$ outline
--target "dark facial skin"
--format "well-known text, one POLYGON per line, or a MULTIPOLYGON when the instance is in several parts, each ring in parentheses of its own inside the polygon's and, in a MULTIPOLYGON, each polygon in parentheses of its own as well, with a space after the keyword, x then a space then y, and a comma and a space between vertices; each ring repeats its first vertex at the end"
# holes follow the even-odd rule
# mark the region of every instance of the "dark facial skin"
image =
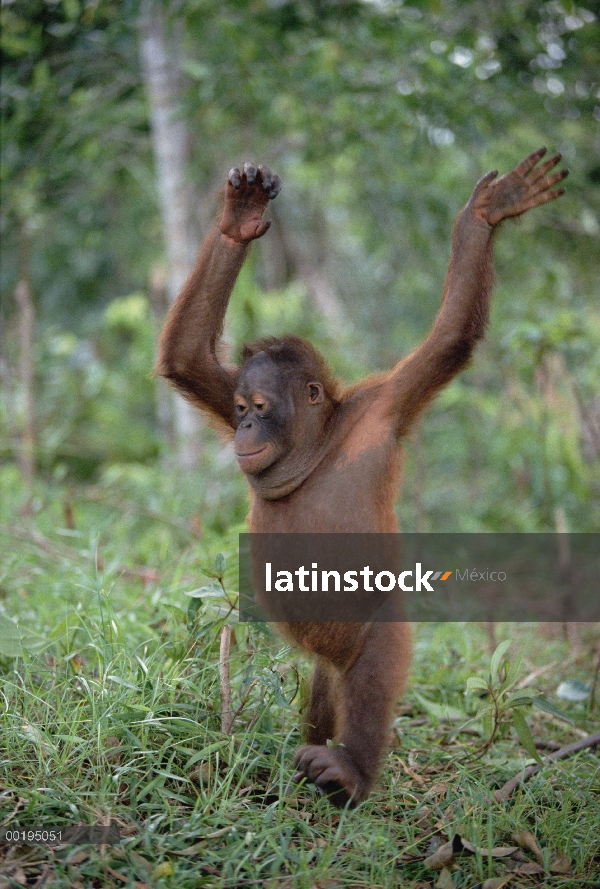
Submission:
POLYGON ((291 433, 294 415, 293 400, 285 397, 277 367, 265 353, 259 353, 248 362, 242 371, 234 398, 236 419, 238 424, 234 439, 235 452, 241 469, 248 475, 257 475, 279 460, 291 448, 291 433))
MULTIPOLYGON (((242 369, 234 398, 234 406, 237 428, 234 438, 234 447, 240 468, 248 475, 256 477, 298 447, 307 431, 306 421, 309 415, 316 411, 320 414, 318 406, 322 406, 325 398, 323 384, 312 380, 304 386, 294 386, 265 352, 260 352, 252 357, 242 369)), ((315 415, 313 419, 319 426, 323 420, 315 415)))

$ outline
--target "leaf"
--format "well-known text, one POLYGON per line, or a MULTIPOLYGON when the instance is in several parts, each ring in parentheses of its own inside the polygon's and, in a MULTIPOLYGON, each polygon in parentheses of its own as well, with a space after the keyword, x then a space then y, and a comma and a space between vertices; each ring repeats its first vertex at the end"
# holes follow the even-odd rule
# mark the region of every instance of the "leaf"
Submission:
POLYGON ((184 622, 186 613, 183 609, 178 606, 171 604, 167 603, 163 603, 162 606, 167 612, 171 614, 179 620, 184 622))
POLYGON ((206 855, 206 841, 203 840, 183 849, 170 849, 169 853, 178 856, 193 857, 201 854, 206 855))
POLYGON ((424 862, 424 867, 431 869, 441 869, 452 863, 454 859, 454 843, 452 841, 442 845, 431 855, 426 858, 424 862))
POLYGON ((518 657, 515 663, 509 667, 506 677, 501 686, 501 691, 505 692, 515 684, 521 672, 522 657, 518 657))
POLYGON ((194 598, 201 598, 214 597, 222 595, 221 587, 215 583, 211 583, 210 585, 206 585, 184 593, 186 596, 194 598))
MULTIPOLYGON (((128 849, 126 857, 124 860, 128 859, 137 866, 142 868, 150 876, 154 866, 153 862, 150 861, 132 849, 128 849)), ((73 858, 69 858, 69 862, 70 864, 73 858)), ((175 850, 171 850, 173 853, 175 850)))
POLYGON ((504 706, 509 707, 531 705, 536 694, 536 692, 530 689, 523 689, 515 692, 510 695, 509 696, 504 703, 504 706))
POLYGON ((21 632, 16 622, 0 614, 0 655, 7 657, 18 657, 23 654, 23 650, 21 640, 21 632))
POLYGON ((204 604, 202 600, 198 598, 191 598, 187 609, 186 618, 186 624, 190 631, 193 627, 198 614, 204 606, 204 604))
POLYGON ((0 614, 0 655, 4 654, 6 657, 21 656, 23 653, 23 649, 35 653, 41 651, 46 647, 47 641, 45 637, 21 626, 16 622, 4 615, 0 614), (8 652, 2 649, 2 645, 13 650, 15 641, 20 645, 19 650, 16 654, 8 654, 8 652))
POLYGON ((454 884, 451 872, 448 868, 444 867, 441 872, 439 877, 435 885, 435 889, 454 889, 454 884))
POLYGON ((220 577, 224 574, 226 567, 226 559, 223 553, 218 553, 215 559, 215 570, 216 574, 220 577))
POLYGON ((572 871, 571 862, 567 855, 563 853, 557 853, 551 856, 550 871, 552 873, 563 875, 570 875, 572 871))
POLYGON ((511 644, 511 640, 506 640, 499 644, 492 657, 490 667, 490 673, 492 684, 496 684, 499 679, 499 669, 503 656, 511 644))
POLYGON ((494 725, 493 718, 491 712, 481 714, 481 721, 483 732, 484 738, 490 738, 494 729, 494 725))
POLYGON ((20 736, 39 746, 44 753, 51 753, 55 752, 55 748, 44 736, 37 726, 30 724, 27 720, 23 720, 21 726, 19 733, 20 736))
POLYGON ((567 722, 572 725, 575 725, 574 721, 560 710, 559 708, 542 696, 538 695, 533 700, 533 705, 537 708, 567 722))
POLYGON ((416 692, 415 697, 425 712, 436 721, 445 720, 463 720, 467 718, 465 712, 457 708, 447 704, 442 704, 428 700, 417 693, 416 692))
POLYGON ((488 691, 489 687, 488 682, 481 677, 477 676, 472 676, 467 679, 466 685, 466 689, 468 692, 473 691, 478 689, 488 691))
POLYGON ((263 687, 269 689, 273 694, 273 703, 279 706, 288 708, 290 704, 283 694, 282 689, 281 678, 270 668, 263 668, 259 673, 258 671, 254 677, 263 687))
POLYGON ((591 692, 591 686, 577 679, 571 679, 561 682, 556 691, 557 696, 572 702, 580 702, 586 700, 589 696, 591 692))
POLYGON ((67 640, 67 644, 71 644, 75 637, 76 633, 82 629, 80 616, 75 611, 66 615, 54 628, 50 634, 50 638, 54 640, 62 639, 63 637, 67 640))
POLYGON ((109 674, 105 677, 107 681, 109 681, 121 686, 128 688, 132 690, 138 690, 138 685, 130 681, 116 675, 109 674))
POLYGON ((512 837, 517 844, 522 848, 533 853, 540 865, 543 865, 543 857, 536 840, 532 833, 528 829, 512 834, 512 837))
POLYGON ((523 712, 518 708, 513 708, 511 716, 511 722, 516 730, 522 745, 536 762, 541 763, 541 759, 535 747, 535 744, 523 712))
POLYGON ((211 755, 212 754, 218 751, 222 751, 229 746, 229 741, 225 738, 224 740, 220 740, 208 745, 197 752, 188 760, 185 767, 186 771, 191 770, 192 766, 201 761, 208 760, 211 755))
POLYGON ((512 878, 514 874, 509 874, 501 877, 490 878, 485 881, 482 886, 482 889, 500 889, 507 884, 512 878))
POLYGON ((540 864, 531 862, 526 862, 520 864, 514 868, 513 873, 519 875, 539 875, 545 873, 544 868, 540 864))
POLYGON ((481 856, 486 857, 489 855, 495 858, 500 858, 507 857, 514 854, 514 852, 519 848, 515 846, 503 846, 495 847, 490 851, 486 848, 482 847, 478 847, 466 840, 462 839, 462 844, 464 848, 473 853, 478 852, 481 856))

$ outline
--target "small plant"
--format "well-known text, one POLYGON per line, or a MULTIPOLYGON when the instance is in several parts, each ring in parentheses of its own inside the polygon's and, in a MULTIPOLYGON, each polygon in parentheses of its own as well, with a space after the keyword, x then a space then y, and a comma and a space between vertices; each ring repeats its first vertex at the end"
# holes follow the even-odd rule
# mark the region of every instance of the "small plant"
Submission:
MULTIPOLYGON (((541 762, 525 715, 534 703, 540 704, 540 698, 535 690, 517 687, 521 666, 521 657, 513 665, 504 656, 511 643, 510 639, 506 640, 496 648, 491 660, 489 676, 486 680, 480 676, 468 677, 466 685, 466 692, 484 692, 484 702, 475 716, 470 722, 478 721, 482 724, 485 740, 474 754, 476 758, 482 757, 494 743, 503 725, 512 725, 526 751, 536 762, 541 762)), ((548 709, 545 700, 540 709, 548 709)))
POLYGON ((215 565, 213 569, 206 567, 201 567, 201 572, 211 579, 209 583, 186 593, 191 599, 187 611, 186 620, 188 628, 191 632, 196 627, 199 619, 200 612, 203 612, 203 618, 206 619, 208 612, 215 621, 226 622, 237 606, 238 593, 228 593, 225 584, 224 577, 226 566, 226 559, 222 553, 218 553, 215 560, 215 565))

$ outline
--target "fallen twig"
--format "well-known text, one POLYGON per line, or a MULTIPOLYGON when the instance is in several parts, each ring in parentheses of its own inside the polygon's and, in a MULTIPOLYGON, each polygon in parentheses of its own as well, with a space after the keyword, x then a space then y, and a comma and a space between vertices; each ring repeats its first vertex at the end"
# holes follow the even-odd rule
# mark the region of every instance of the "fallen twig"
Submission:
POLYGON ((558 661, 552 661, 552 662, 532 671, 523 679, 517 685, 518 688, 527 688, 535 680, 545 673, 549 672, 557 666, 558 666, 558 661))
POLYGON ((545 756, 541 764, 530 765, 517 775, 510 780, 501 788, 493 793, 491 801, 501 802, 508 800, 516 788, 527 780, 544 766, 551 763, 565 758, 583 749, 593 747, 600 744, 600 731, 573 743, 545 756))

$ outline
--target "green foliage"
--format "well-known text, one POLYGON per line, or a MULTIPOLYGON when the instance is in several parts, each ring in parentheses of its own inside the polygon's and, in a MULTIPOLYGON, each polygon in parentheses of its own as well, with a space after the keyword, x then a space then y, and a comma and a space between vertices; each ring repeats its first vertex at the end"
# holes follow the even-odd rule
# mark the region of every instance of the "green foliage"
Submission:
POLYGON ((558 707, 543 697, 534 689, 522 687, 520 680, 522 668, 522 657, 512 664, 504 656, 512 643, 510 639, 499 644, 491 659, 489 676, 485 679, 480 676, 471 676, 466 681, 466 693, 473 692, 485 697, 485 701, 480 706, 473 720, 482 726, 484 741, 475 755, 480 756, 489 750, 505 726, 512 726, 525 750, 536 762, 541 763, 526 716, 533 705, 541 710, 567 722, 573 722, 558 707))
MULTIPOLYGON (((68 889, 82 880, 113 886, 122 884, 106 866, 133 881, 192 889, 206 876, 214 888, 282 880, 301 889, 332 879, 366 889, 438 880, 428 864, 430 832, 449 840, 457 834, 476 848, 457 857, 453 871, 458 886, 506 876, 524 862, 496 849, 516 845, 512 835, 530 830, 539 840, 550 882, 557 851, 564 855, 574 883, 594 883, 599 803, 593 777, 598 758, 592 750, 545 767, 505 805, 483 804, 494 788, 523 771, 523 741, 504 729, 518 728, 514 712, 525 713, 533 741, 568 743, 596 724, 592 698, 559 701, 570 722, 565 722, 553 696, 566 678, 591 688, 595 630, 583 631, 581 647, 573 652, 560 638, 542 639, 538 627, 510 625, 497 630, 510 633, 516 662, 508 668, 504 643, 490 661, 480 625, 426 624, 416 628, 413 678, 379 786, 357 811, 336 812, 312 790, 293 785, 292 753, 299 742, 299 711, 310 667, 264 625, 239 624, 230 609, 237 583, 237 529, 226 495, 232 482, 225 467, 213 465, 210 480, 200 476, 197 489, 150 466, 114 466, 96 486, 35 486, 35 515, 10 523, 24 496, 19 477, 10 464, 0 467, 0 736, 2 779, 0 812, 9 825, 95 824, 109 817, 120 825, 122 838, 117 846, 69 848, 67 854, 18 847, 2 868, 21 866, 35 879, 47 868, 54 886, 68 889), (220 637, 225 619, 233 628, 228 662, 234 722, 231 735, 221 733, 220 637), (460 725, 483 704, 475 695, 492 690, 504 719, 492 745, 483 751, 479 716, 469 725, 460 725), (535 671, 544 709, 514 699, 518 653, 527 671, 535 671), (224 502, 229 515, 227 534, 218 529, 224 502), (186 606, 201 602, 203 611, 189 621, 186 606), (477 677, 473 694, 463 694, 467 677, 477 677), (76 527, 65 527, 67 497, 76 527)), ((512 882, 520 889, 532 878, 514 874, 512 882)))
POLYGON ((489 676, 487 680, 479 676, 469 677, 466 687, 468 692, 483 692, 488 700, 479 708, 475 719, 482 724, 485 740, 480 752, 486 752, 492 744, 503 725, 513 725, 523 746, 531 757, 538 762, 541 761, 534 744, 533 738, 525 717, 525 713, 532 703, 537 693, 529 689, 518 688, 521 666, 521 659, 512 665, 503 657, 511 643, 508 639, 497 647, 491 659, 489 676))
POLYGON ((52 469, 60 478, 71 472, 80 477, 91 477, 103 463, 131 461, 143 462, 158 456, 159 444, 154 415, 154 386, 150 374, 153 360, 155 329, 149 314, 147 300, 139 293, 114 301, 95 320, 93 333, 87 337, 80 337, 48 327, 37 344, 36 369, 40 385, 39 413, 40 421, 39 460, 42 469, 52 469))
POLYGON ((345 349, 340 350, 335 330, 326 321, 324 317, 315 311, 305 287, 296 281, 282 290, 265 290, 257 284, 249 264, 243 268, 235 287, 228 319, 227 331, 237 353, 241 353, 242 345, 263 336, 276 336, 292 333, 309 339, 329 360, 334 371, 348 381, 366 375, 369 371, 364 344, 355 328, 344 329, 345 349))
MULTIPOLYGON (((600 64, 598 19, 587 6, 533 1, 506 5, 457 2, 405 4, 290 0, 286 3, 188 0, 161 6, 177 39, 182 71, 182 107, 195 147, 190 183, 205 205, 229 166, 250 157, 270 163, 283 176, 284 190, 273 206, 274 228, 255 249, 235 292, 228 330, 234 349, 257 334, 290 330, 313 339, 340 374, 349 381, 390 365, 420 341, 439 307, 453 218, 480 174, 492 166, 505 170, 540 143, 562 151, 571 170, 566 197, 500 232, 497 253, 498 285, 487 347, 479 349, 474 367, 440 398, 410 449, 400 519, 405 530, 457 528, 472 530, 554 530, 559 513, 570 530, 594 530, 600 521, 600 453, 597 437, 599 343, 596 258, 600 224, 599 170, 593 134, 598 114, 594 73, 600 64), (314 282, 331 310, 325 314, 299 276, 314 282)), ((27 1, 2 5, 0 110, 2 117, 0 286, 6 334, 2 360, 14 377, 18 361, 13 289, 20 277, 29 280, 37 308, 36 390, 37 466, 89 477, 114 463, 151 460, 164 444, 157 428, 150 339, 156 336, 142 302, 120 303, 124 295, 142 292, 160 255, 160 222, 153 180, 149 118, 138 54, 139 3, 27 1)), ((0 403, 3 458, 11 456, 24 398, 16 383, 0 403)), ((211 443, 202 449, 210 465, 211 443)))
POLYGON ((19 276, 28 277, 46 317, 72 325, 73 320, 84 315, 90 303, 106 302, 116 293, 126 293, 145 282, 151 247, 156 250, 159 228, 151 218, 155 206, 147 185, 152 177, 146 106, 137 71, 135 34, 121 13, 132 13, 131 5, 104 1, 97 4, 57 3, 46 0, 29 0, 2 5, 0 52, 3 74, 0 90, 2 133, 0 184, 2 188, 2 289, 4 296, 13 289, 19 276))

